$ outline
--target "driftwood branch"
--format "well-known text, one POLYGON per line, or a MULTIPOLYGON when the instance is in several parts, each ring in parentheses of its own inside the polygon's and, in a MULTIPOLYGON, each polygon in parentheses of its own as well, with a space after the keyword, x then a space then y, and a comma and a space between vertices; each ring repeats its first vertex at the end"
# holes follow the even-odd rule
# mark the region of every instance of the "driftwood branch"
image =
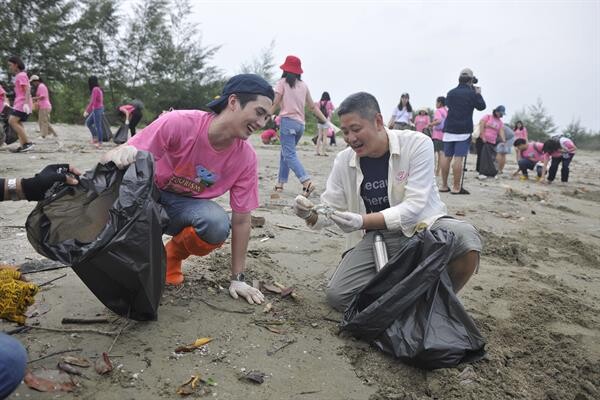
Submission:
POLYGON ((105 331, 89 328, 68 329, 58 328, 54 328, 38 326, 28 325, 23 325, 28 328, 53 332, 66 333, 94 333, 103 335, 108 336, 112 336, 117 335, 117 332, 105 331))

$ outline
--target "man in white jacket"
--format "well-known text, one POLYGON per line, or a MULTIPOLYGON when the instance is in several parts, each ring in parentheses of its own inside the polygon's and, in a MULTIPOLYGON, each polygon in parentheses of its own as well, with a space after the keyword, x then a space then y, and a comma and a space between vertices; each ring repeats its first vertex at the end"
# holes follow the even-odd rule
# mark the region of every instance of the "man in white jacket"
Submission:
POLYGON ((405 130, 387 130, 378 103, 374 96, 361 91, 346 98, 337 111, 345 140, 349 147, 337 155, 324 192, 321 196, 322 205, 316 208, 304 197, 298 195, 294 208, 297 215, 305 220, 310 227, 319 228, 334 222, 347 234, 347 251, 329 283, 326 292, 328 302, 332 307, 343 311, 357 294, 376 274, 373 250, 373 237, 377 231, 382 233, 390 256, 396 253, 408 239, 417 232, 426 228, 447 230, 454 232, 456 244, 448 270, 455 292, 459 291, 466 283, 477 268, 483 241, 477 230, 470 224, 447 216, 446 206, 440 199, 434 176, 434 149, 430 138, 417 132, 405 130))

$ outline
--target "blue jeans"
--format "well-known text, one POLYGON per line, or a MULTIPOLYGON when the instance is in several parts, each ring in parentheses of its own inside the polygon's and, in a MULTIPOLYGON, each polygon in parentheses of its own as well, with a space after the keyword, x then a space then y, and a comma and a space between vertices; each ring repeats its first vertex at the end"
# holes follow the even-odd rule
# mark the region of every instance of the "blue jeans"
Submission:
POLYGON ((286 183, 288 180, 290 168, 300 181, 302 183, 310 179, 310 176, 305 172, 304 168, 299 159, 296 152, 296 146, 303 134, 305 128, 304 124, 290 118, 283 117, 281 119, 280 130, 280 137, 281 147, 278 180, 279 183, 286 183))
POLYGON ((24 376, 27 362, 27 352, 20 342, 6 334, 0 333, 0 399, 7 397, 21 382, 24 376))
POLYGON ((568 182, 569 174, 569 166, 574 156, 574 153, 568 153, 560 157, 553 157, 551 160, 551 165, 549 169, 548 176, 548 181, 550 182, 554 181, 558 169, 558 165, 562 162, 561 175, 561 182, 568 182))
POLYGON ((102 143, 103 135, 103 120, 104 108, 99 108, 94 110, 93 110, 87 118, 85 122, 93 137, 97 139, 100 144, 102 143))
POLYGON ((169 217, 170 221, 165 232, 172 236, 176 235, 188 226, 193 226, 197 234, 202 240, 210 244, 219 244, 225 241, 229 234, 230 228, 230 220, 228 215, 223 208, 213 201, 205 199, 200 199, 188 197, 165 191, 161 191, 159 203, 163 206, 169 217))

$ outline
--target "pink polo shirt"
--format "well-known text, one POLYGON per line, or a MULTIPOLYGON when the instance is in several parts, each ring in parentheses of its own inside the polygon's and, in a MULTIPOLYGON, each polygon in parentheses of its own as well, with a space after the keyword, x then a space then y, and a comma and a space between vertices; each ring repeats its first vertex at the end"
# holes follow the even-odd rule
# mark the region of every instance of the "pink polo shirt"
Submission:
POLYGON ((514 130, 515 134, 515 140, 518 139, 525 139, 527 142, 528 138, 528 133, 526 128, 524 127, 521 129, 516 129, 514 130))
POLYGON ((555 158, 562 157, 563 153, 570 154, 574 154, 576 150, 576 147, 574 143, 571 139, 564 137, 560 137, 559 140, 561 147, 562 148, 558 150, 552 153, 551 152, 551 157, 555 158))
POLYGON ((222 150, 215 150, 209 142, 208 131, 214 119, 214 114, 196 110, 175 110, 161 116, 133 137, 127 143, 139 149, 148 151, 153 154, 155 161, 155 181, 160 189, 181 195, 202 199, 214 199, 229 191, 231 210, 241 213, 248 213, 258 207, 258 163, 256 153, 250 143, 241 139, 236 139, 230 147, 222 150))
MULTIPOLYGON (((326 114, 325 114, 328 119, 330 118, 335 108, 331 101, 323 101, 326 112, 327 110, 326 114)), ((315 101, 315 106, 320 109, 321 109, 321 106, 322 102, 320 101, 316 102, 315 101)))
POLYGON ((431 138, 437 140, 443 140, 443 130, 444 122, 447 116, 448 111, 447 111, 446 107, 437 108, 434 114, 434 120, 441 121, 439 124, 433 127, 432 136, 431 138))
POLYGON ((530 159, 536 162, 545 161, 549 159, 549 154, 542 152, 543 143, 539 142, 529 142, 528 146, 525 150, 521 151, 521 156, 524 158, 530 159))
POLYGON ((36 97, 38 97, 38 108, 40 109, 49 110, 53 109, 49 99, 49 93, 47 87, 44 83, 39 83, 36 90, 36 97))
POLYGON ((130 114, 135 110, 135 107, 132 105, 126 104, 128 105, 123 105, 119 107, 119 111, 120 111, 124 113, 126 112, 130 114))
POLYGON ((491 114, 490 114, 483 117, 482 119, 484 122, 484 128, 483 137, 487 143, 495 144, 497 140, 500 131, 503 127, 503 121, 500 119, 495 117, 491 114))
POLYGON ((415 121, 415 127, 416 131, 421 132, 423 132, 424 128, 430 123, 430 117, 427 115, 417 115, 415 118, 414 123, 415 121))
POLYGON ((279 116, 293 119, 303 124, 305 121, 305 116, 304 111, 307 95, 309 94, 309 90, 307 86, 303 81, 297 80, 293 89, 285 82, 285 78, 281 78, 276 84, 274 90, 276 94, 281 94, 282 98, 280 108, 279 116))
MULTIPOLYGON (((18 111, 24 112, 23 107, 25 103, 26 95, 27 91, 31 89, 30 88, 29 79, 26 72, 22 71, 15 76, 14 84, 15 100, 14 98, 13 108, 18 111)), ((31 110, 33 107, 31 100, 29 106, 31 110)))
POLYGON ((104 108, 103 99, 103 93, 99 86, 95 86, 92 90, 89 103, 87 107, 86 106, 86 111, 89 113, 95 110, 100 108, 104 108))

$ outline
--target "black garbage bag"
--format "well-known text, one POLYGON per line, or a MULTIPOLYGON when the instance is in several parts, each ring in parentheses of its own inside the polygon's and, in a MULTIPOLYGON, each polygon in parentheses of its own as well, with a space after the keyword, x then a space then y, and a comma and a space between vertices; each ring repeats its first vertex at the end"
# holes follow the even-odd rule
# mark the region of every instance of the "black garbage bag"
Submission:
POLYGON ((483 143, 481 151, 480 159, 480 163, 478 172, 483 175, 490 177, 495 177, 497 174, 496 161, 496 157, 497 153, 495 148, 496 146, 495 144, 487 143, 483 143))
POLYGON ((125 124, 122 124, 119 128, 115 134, 113 138, 113 142, 117 144, 122 144, 128 141, 128 134, 129 126, 125 124))
POLYGON ((102 123, 103 128, 103 132, 102 141, 105 142, 109 142, 112 138, 113 137, 109 122, 106 116, 106 114, 103 114, 103 125, 102 123))
POLYGON ((155 320, 165 281, 166 256, 162 241, 162 232, 168 222, 168 216, 158 201, 158 191, 153 183, 154 169, 152 154, 139 151, 135 162, 125 170, 119 170, 111 163, 106 165, 98 164, 94 170, 86 172, 81 178, 79 186, 58 185, 39 203, 28 217, 26 224, 28 239, 37 252, 51 259, 70 265, 80 278, 105 306, 117 314, 136 320, 155 320))
POLYGON ((388 263, 356 296, 344 314, 341 329, 360 339, 370 342, 382 350, 409 364, 426 369, 433 369, 454 366, 462 362, 475 361, 483 357, 485 343, 481 334, 455 294, 446 268, 454 243, 454 234, 441 230, 426 230, 412 237, 399 252, 391 257, 388 263))
POLYGON ((13 130, 8 121, 10 111, 10 107, 5 106, 0 113, 0 122, 1 126, 0 135, 0 147, 4 143, 7 145, 11 144, 17 141, 18 137, 15 131, 13 130))

